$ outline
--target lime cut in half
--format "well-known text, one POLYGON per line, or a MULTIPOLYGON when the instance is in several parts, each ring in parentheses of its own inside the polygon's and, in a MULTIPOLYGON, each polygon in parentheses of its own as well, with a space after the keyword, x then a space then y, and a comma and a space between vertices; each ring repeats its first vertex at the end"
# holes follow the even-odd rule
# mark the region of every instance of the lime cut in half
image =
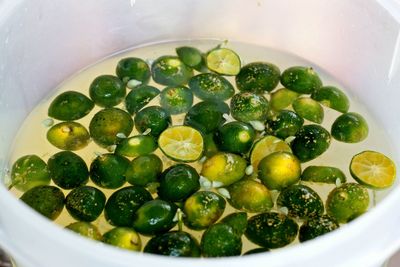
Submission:
POLYGON ((192 162, 198 160, 201 156, 203 152, 204 143, 203 138, 200 132, 191 127, 185 126, 175 126, 166 129, 160 135, 158 140, 159 146, 163 153, 168 157, 176 161, 188 162, 192 162))
POLYGON ((352 158, 350 165, 350 172, 354 179, 361 184, 374 189, 383 189, 391 186, 395 180, 396 176, 396 168, 394 162, 389 158, 383 154, 379 152, 373 151, 363 151, 352 158))
POLYGON ((241 66, 241 62, 239 56, 235 52, 230 49, 224 48, 218 48, 210 51, 207 55, 206 60, 207 66, 210 70, 215 72, 219 74, 231 76, 237 75, 240 71, 241 66))

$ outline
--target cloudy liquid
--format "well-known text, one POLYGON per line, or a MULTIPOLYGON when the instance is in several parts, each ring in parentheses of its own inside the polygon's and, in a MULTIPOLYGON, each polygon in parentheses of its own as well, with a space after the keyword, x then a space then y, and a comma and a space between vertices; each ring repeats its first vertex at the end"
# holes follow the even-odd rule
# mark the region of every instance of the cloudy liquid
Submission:
MULTIPOLYGON (((207 51, 221 43, 221 41, 211 40, 194 40, 190 41, 184 41, 153 44, 130 49, 107 58, 81 71, 65 81, 48 95, 29 115, 22 125, 14 141, 12 153, 9 159, 9 167, 20 157, 29 154, 36 154, 46 161, 54 154, 60 151, 49 143, 46 138, 46 134, 49 128, 43 123, 48 119, 47 111, 51 102, 56 96, 65 91, 78 91, 88 96, 90 83, 98 76, 105 74, 115 75, 115 69, 119 60, 126 57, 138 57, 151 62, 160 56, 167 55, 176 55, 175 48, 182 46, 193 46, 202 51, 207 51)), ((338 167, 345 173, 348 181, 353 181, 348 170, 352 156, 364 150, 376 150, 391 157, 392 153, 389 139, 379 124, 362 104, 355 101, 348 88, 343 87, 340 82, 313 64, 297 56, 261 46, 233 42, 226 45, 232 49, 241 57, 242 65, 256 61, 263 61, 272 63, 278 66, 282 71, 291 66, 311 66, 317 71, 324 85, 332 85, 342 89, 351 100, 350 111, 360 113, 367 120, 370 129, 368 138, 362 142, 355 144, 342 143, 332 139, 329 149, 319 157, 302 165, 302 169, 309 165, 322 165, 338 167)), ((106 149, 97 146, 93 141, 83 149, 74 152, 83 158, 89 167, 94 158, 100 153, 109 153, 106 149)), ((324 108, 325 115, 322 126, 329 131, 333 122, 341 113, 328 108, 324 108)), ((309 183, 304 183, 316 190, 324 202, 329 193, 336 185, 324 185, 309 183)), ((75 221, 64 208, 62 214, 54 221, 61 226, 65 226, 75 221)), ((105 219, 102 214, 93 224, 103 233, 113 228, 105 219)), ((88 115, 76 121, 88 128, 89 123, 94 114, 102 108, 95 107, 88 115)), ((387 194, 387 191, 378 191, 370 194, 371 198, 371 206, 387 194)), ((155 152, 163 161, 164 169, 176 163, 166 158, 158 148, 155 152)), ((243 236, 243 252, 256 247, 243 236)), ((181 125, 185 114, 173 116, 173 125, 181 125)), ((202 231, 193 231, 184 226, 183 230, 189 232, 200 241, 202 231)), ((116 190, 99 188, 108 197, 116 190)), ((190 163, 199 173, 201 169, 201 163, 190 163)), ((235 211, 228 204, 223 216, 235 211)), ((159 98, 155 97, 148 105, 158 105, 159 98)), ((158 85, 152 81, 148 83, 162 90, 166 86, 158 85)), ((10 189, 19 198, 23 194, 15 189, 10 189)), ((272 192, 275 203, 278 192, 272 192)), ((141 236, 144 245, 149 238, 141 236)), ((131 136, 138 134, 137 129, 133 129, 131 136)), ((234 85, 234 78, 226 77, 234 85)), ((98 187, 89 180, 88 185, 98 187)), ((66 196, 71 190, 63 190, 66 196)), ((116 107, 124 109, 123 103, 116 107)), ((264 95, 269 100, 269 94, 264 95)), ((199 101, 196 97, 194 103, 199 101)), ((129 186, 128 182, 123 186, 129 186)), ((311 123, 306 121, 305 125, 311 123)))

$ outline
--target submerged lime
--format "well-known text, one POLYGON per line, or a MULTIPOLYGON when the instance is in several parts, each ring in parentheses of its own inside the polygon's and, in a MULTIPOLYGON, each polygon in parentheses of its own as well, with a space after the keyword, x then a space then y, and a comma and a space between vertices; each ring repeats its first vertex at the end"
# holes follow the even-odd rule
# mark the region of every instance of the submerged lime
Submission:
POLYGON ((247 163, 245 159, 238 155, 230 153, 224 153, 220 152, 209 158, 204 162, 202 167, 201 174, 203 176, 210 181, 215 183, 216 186, 227 186, 241 179, 245 174, 245 170, 247 166, 247 163))
POLYGON ((129 250, 134 251, 140 251, 141 249, 141 239, 139 235, 136 231, 131 228, 121 227, 117 227, 110 230, 104 234, 103 238, 103 242, 107 244, 115 246, 120 248, 129 250))
POLYGON ((46 185, 42 185, 30 189, 23 194, 20 199, 25 203, 42 215, 46 217, 51 220, 55 220, 61 213, 63 209, 64 205, 64 195, 62 191, 58 188, 53 186, 46 185))
POLYGON ((295 66, 287 69, 282 73, 280 80, 281 84, 285 87, 297 93, 304 94, 310 94, 317 90, 322 86, 322 82, 319 77, 317 73, 310 67, 295 66))
POLYGON ((153 79, 156 83, 168 86, 177 86, 186 84, 193 75, 193 70, 189 67, 184 64, 178 57, 174 56, 163 56, 156 59, 153 63, 151 67, 151 71, 153 79))
POLYGON ((228 99, 234 95, 234 88, 229 81, 222 76, 212 73, 205 73, 194 76, 190 79, 189 84, 190 88, 197 97, 203 100, 211 100, 224 101, 228 99))
POLYGON ((279 68, 275 65, 270 63, 264 62, 254 62, 246 65, 242 67, 240 71, 236 77, 236 85, 240 91, 248 91, 259 94, 272 91, 278 84, 280 79, 280 72, 279 68))
POLYGON ((350 113, 345 113, 341 115, 336 119, 332 125, 331 132, 332 136, 337 140, 342 142, 351 143, 355 143, 363 141, 368 135, 369 130, 368 125, 366 121, 360 114, 353 112, 348 112, 350 113))
POLYGON ((106 108, 96 113, 90 122, 89 127, 90 134, 93 139, 99 146, 103 147, 107 147, 116 144, 119 139, 119 135, 129 136, 133 128, 133 121, 129 113, 117 108, 106 108))
POLYGON ((94 102, 96 104, 102 107, 112 107, 117 105, 122 102, 125 97, 126 92, 126 88, 122 81, 118 77, 110 75, 101 75, 96 78, 91 84, 89 89, 89 93, 91 98, 94 102))
POLYGON ((296 113, 303 118, 312 122, 318 123, 322 123, 324 116, 324 111, 321 105, 316 101, 308 97, 300 97, 295 100, 292 104, 292 106, 296 113))
POLYGON ((311 98, 315 100, 328 107, 338 111, 344 113, 348 112, 350 105, 349 100, 345 94, 339 89, 335 87, 331 86, 324 86, 317 90, 312 93, 311 98))
POLYGON ((163 89, 160 95, 160 105, 167 111, 172 115, 178 114, 185 113, 189 110, 193 103, 193 95, 192 91, 188 88, 183 86, 175 86, 173 87, 168 87, 163 89))
POLYGON ((251 125, 242 122, 234 121, 225 124, 219 128, 215 135, 215 141, 219 149, 223 151, 234 153, 243 154, 247 153, 252 145, 255 138, 256 134, 254 130, 251 125))
POLYGON ((90 137, 89 133, 85 127, 79 123, 75 122, 62 122, 53 126, 48 130, 47 135, 47 139, 51 144, 60 149, 65 150, 79 150, 87 146, 90 141, 90 137))
POLYGON ((358 217, 367 211, 370 203, 370 199, 369 197, 368 190, 361 185, 354 183, 346 183, 334 189, 329 193, 326 203, 327 214, 331 216, 336 219, 340 223, 346 223, 358 217))
POLYGON ((86 96, 81 93, 74 91, 67 91, 58 95, 51 103, 48 110, 48 115, 53 118, 60 120, 69 121, 76 120, 84 117, 93 109, 94 105, 93 101, 86 96))
POLYGON ((86 222, 75 222, 66 226, 65 228, 74 232, 82 236, 86 237, 90 239, 101 241, 102 240, 102 236, 100 232, 96 226, 90 223, 86 222))
POLYGON ((145 84, 149 82, 151 76, 150 69, 147 63, 143 60, 139 58, 131 57, 127 57, 129 58, 124 58, 119 61, 116 68, 116 73, 119 78, 125 83, 127 83, 131 80, 136 80, 140 85, 145 84))
POLYGON ((282 190, 282 189, 298 182, 300 178, 301 172, 301 167, 300 162, 292 153, 286 152, 281 151, 279 152, 275 152, 267 156, 260 161, 258 167, 258 176, 261 180, 269 189, 276 190, 282 190))
POLYGON ((39 156, 35 155, 26 155, 21 157, 16 161, 14 163, 11 170, 11 178, 12 186, 19 190, 24 192, 34 187, 41 185, 48 185, 50 182, 50 173, 48 169, 47 165, 39 156))

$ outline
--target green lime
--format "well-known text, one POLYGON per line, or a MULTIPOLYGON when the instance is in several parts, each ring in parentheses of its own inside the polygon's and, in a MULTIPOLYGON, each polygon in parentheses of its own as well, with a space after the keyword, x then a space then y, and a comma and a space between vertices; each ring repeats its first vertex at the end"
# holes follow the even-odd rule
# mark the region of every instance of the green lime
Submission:
POLYGON ((333 86, 324 86, 319 89, 315 91, 312 93, 311 98, 319 102, 323 105, 338 111, 344 113, 348 112, 350 105, 349 99, 348 98, 344 92, 337 88, 333 86))
POLYGON ((142 85, 136 87, 129 92, 125 98, 125 105, 126 109, 131 115, 135 114, 144 107, 154 98, 158 95, 160 94, 160 90, 152 86, 146 85, 142 85))
POLYGON ((279 68, 275 65, 270 63, 264 62, 253 62, 242 67, 240 71, 236 77, 236 85, 240 91, 247 91, 259 94, 272 91, 278 84, 280 79, 280 72, 279 68))
POLYGON ((250 155, 250 161, 254 169, 257 170, 259 162, 265 157, 274 152, 283 151, 291 153, 292 152, 290 147, 287 143, 280 139, 276 137, 271 135, 266 135, 268 136, 263 137, 255 142, 251 150, 250 155))
POLYGON ((281 190, 289 186, 298 182, 300 178, 301 172, 301 167, 300 162, 297 157, 292 154, 288 152, 283 151, 279 151, 268 155, 259 162, 258 167, 258 176, 261 181, 266 185, 268 189, 275 190, 281 190))
POLYGON ((132 226, 133 221, 135 213, 143 204, 153 199, 151 195, 147 190, 142 187, 138 186, 128 186, 120 189, 112 193, 107 202, 105 206, 104 214, 106 219, 111 225, 118 226, 123 226, 128 227, 132 226))
POLYGON ((272 93, 270 98, 269 105, 272 110, 278 111, 284 109, 288 107, 292 104, 294 100, 298 98, 299 94, 295 92, 285 88, 282 88, 277 90, 272 93))
POLYGON ((145 203, 137 210, 134 216, 133 223, 133 228, 138 232, 144 235, 155 235, 167 232, 176 225, 177 222, 174 219, 175 215, 177 211, 177 207, 175 204, 159 199, 155 199, 157 200, 152 200, 145 203))
POLYGON ((142 155, 135 158, 131 161, 126 171, 125 175, 126 179, 130 184, 134 185, 145 186, 150 183, 156 182, 158 179, 158 177, 161 173, 163 168, 163 164, 161 160, 157 155, 153 154, 147 155, 142 155))
POLYGON ((278 209, 284 207, 288 209, 288 216, 296 218, 304 219, 316 216, 322 215, 324 211, 324 207, 323 202, 319 195, 315 191, 309 187, 304 185, 296 184, 298 185, 292 185, 282 190, 278 197, 277 202, 278 209))
POLYGON ((90 134, 95 143, 102 147, 108 147, 116 144, 119 139, 118 135, 129 136, 133 128, 133 121, 129 113, 117 108, 106 108, 96 113, 90 122, 89 128, 90 134))
POLYGON ((368 190, 361 185, 354 183, 345 183, 340 186, 332 190, 329 194, 326 203, 327 214, 331 216, 336 219, 340 223, 346 223, 356 218, 361 215, 367 211, 370 203, 370 199, 369 197, 368 190))
POLYGON ((360 114, 353 112, 348 112, 350 113, 345 113, 341 115, 336 119, 332 125, 331 132, 332 136, 337 140, 342 142, 351 143, 355 143, 363 141, 368 135, 369 130, 368 125, 366 121, 360 114))
POLYGON ((192 47, 185 46, 176 48, 176 51, 179 58, 184 64, 195 69, 199 71, 201 71, 205 68, 206 68, 205 64, 205 60, 203 55, 201 51, 200 51, 196 48, 192 47))
POLYGON ((82 236, 95 240, 100 241, 102 240, 102 236, 100 232, 96 226, 90 223, 86 222, 75 222, 66 226, 65 229, 71 230, 72 231, 82 236))
POLYGON ((173 87, 168 87, 162 90, 160 97, 160 104, 162 108, 169 112, 169 114, 174 115, 178 114, 185 113, 190 109, 193 103, 193 95, 192 91, 188 88, 184 86, 175 86, 173 87))
POLYGON ((191 78, 189 82, 189 87, 197 97, 203 100, 224 101, 232 97, 234 94, 235 89, 234 88, 229 81, 222 76, 212 73, 202 73, 191 78))
POLYGON ((159 181, 160 185, 158 189, 158 194, 160 198, 170 201, 175 202, 183 201, 191 195, 200 189, 199 175, 195 169, 189 165, 185 164, 178 164, 170 167, 165 170, 160 176, 159 181))
POLYGON ((137 156, 150 154, 156 150, 158 146, 156 141, 155 138, 149 135, 136 135, 128 138, 124 138, 121 142, 118 143, 116 148, 115 151, 116 154, 128 157, 137 157, 137 156))
POLYGON ((322 82, 319 77, 317 73, 310 67, 295 66, 287 69, 283 72, 280 78, 281 84, 286 88, 298 93, 303 94, 310 94, 322 87, 322 82))
POLYGON ((247 153, 250 149, 256 136, 256 134, 252 126, 246 123, 236 121, 232 121, 221 126, 215 134, 215 138, 214 139, 219 149, 222 151, 234 153, 243 154, 247 153))
POLYGON ((48 116, 58 120, 69 121, 76 120, 82 118, 88 114, 93 109, 94 105, 93 101, 86 96, 81 93, 74 91, 67 91, 58 95, 51 103, 48 110, 48 116))
POLYGON ((324 116, 324 111, 321 105, 316 101, 308 97, 298 97, 292 104, 292 106, 295 112, 301 117, 312 122, 320 124, 323 120, 324 116))
POLYGON ((304 125, 297 133, 294 140, 292 141, 291 146, 294 155, 302 162, 306 162, 316 158, 325 152, 329 147, 331 138, 329 133, 326 129, 321 126, 317 125, 304 125))
POLYGON ((243 178, 245 174, 245 170, 247 166, 247 163, 245 159, 238 155, 230 153, 225 153, 221 152, 216 154, 210 158, 206 159, 202 166, 201 175, 210 181, 215 183, 215 186, 227 186, 243 178))
POLYGON ((103 242, 107 244, 111 245, 124 249, 134 251, 140 251, 141 249, 141 239, 139 235, 136 231, 131 228, 121 227, 117 227, 110 230, 104 234, 103 238, 103 242))
POLYGON ((267 120, 268 129, 271 133, 273 135, 282 139, 285 139, 291 136, 295 136, 296 134, 304 124, 304 119, 295 112, 288 110, 280 110, 273 116, 267 120))
POLYGON ((108 153, 96 157, 92 162, 90 166, 90 176, 92 181, 98 186, 104 188, 115 189, 120 187, 126 182, 125 173, 130 163, 128 159, 122 156, 115 154, 108 153))
POLYGON ((223 197, 213 192, 207 191, 198 191, 185 200, 183 210, 185 215, 184 222, 189 228, 197 230, 205 229, 216 222, 221 216, 225 210, 226 202, 223 197))
POLYGON ((237 75, 240 71, 241 66, 241 62, 239 56, 235 52, 230 49, 226 48, 217 48, 212 50, 207 54, 206 58, 206 62, 207 66, 210 70, 215 72, 219 74, 231 76, 237 75))
POLYGON ((178 57, 174 56, 163 56, 156 59, 152 64, 151 69, 153 80, 157 83, 168 86, 177 86, 187 84, 189 80, 193 75, 193 70, 189 67, 184 64, 178 57))
POLYGON ((321 236, 338 228, 339 228, 339 225, 336 220, 331 217, 327 215, 323 215, 321 216, 313 217, 306 220, 300 228, 299 231, 299 240, 300 242, 304 242, 315 238, 321 236))
POLYGON ((173 231, 153 237, 149 240, 144 249, 144 252, 149 253, 168 256, 177 257, 200 257, 201 253, 200 246, 198 242, 193 236, 188 233, 180 231, 173 231))
POLYGON ((273 207, 273 203, 271 195, 268 189, 262 184, 254 180, 248 179, 244 179, 234 183, 227 188, 229 192, 230 196, 229 200, 228 200, 232 207, 236 209, 248 212, 264 212, 268 211, 273 207))
POLYGON ((27 191, 22 195, 20 199, 26 204, 35 210, 39 213, 51 220, 55 220, 61 213, 63 209, 64 205, 64 195, 62 191, 58 188, 53 186, 45 185, 41 185, 32 188, 27 191))
POLYGON ((60 149, 65 150, 73 150, 73 151, 81 149, 87 146, 90 141, 90 137, 89 133, 85 127, 79 123, 75 122, 62 122, 52 126, 48 131, 46 136, 48 141, 54 146, 60 149))
POLYGON ((243 92, 237 94, 232 97, 230 104, 231 111, 232 117, 239 121, 248 122, 255 121, 259 121, 263 122, 267 119, 268 111, 268 102, 266 98, 261 95, 259 95, 249 92, 243 92))
POLYGON ((112 107, 117 105, 123 101, 125 97, 126 92, 126 88, 124 84, 118 77, 111 75, 101 75, 96 78, 91 84, 89 90, 90 97, 94 102, 96 104, 102 107, 112 107))
POLYGON ((65 200, 65 205, 68 212, 73 218, 77 220, 91 222, 95 220, 99 217, 103 210, 105 205, 106 199, 105 195, 98 189, 94 187, 88 186, 82 186, 74 189, 68 194, 65 200))
POLYGON ((337 184, 338 182, 343 183, 347 182, 346 181, 346 177, 345 175, 339 168, 327 166, 308 166, 308 167, 304 169, 302 174, 301 176, 301 180, 304 181, 315 182, 320 183, 337 184))
POLYGON ((171 116, 166 110, 161 107, 157 106, 149 106, 139 111, 136 115, 134 120, 136 129, 141 133, 149 131, 150 136, 158 137, 166 128, 168 128, 171 123, 171 116))
POLYGON ((131 80, 134 80, 140 83, 140 85, 146 84, 149 82, 151 75, 150 69, 147 63, 143 60, 139 58, 131 57, 127 57, 129 58, 124 58, 119 61, 116 68, 116 74, 122 82, 127 83, 131 80))
POLYGON ((40 185, 48 185, 51 179, 49 171, 47 165, 39 156, 35 155, 25 155, 16 160, 13 165, 11 171, 11 178, 12 186, 19 190, 23 192, 40 185))
POLYGON ((233 228, 229 225, 221 223, 219 223, 210 226, 207 230, 203 233, 201 241, 201 250, 204 257, 218 257, 233 256, 237 256, 241 254, 242 246, 242 241, 240 236, 236 234, 233 228))
POLYGON ((248 239, 252 242, 260 246, 267 248, 278 248, 283 247, 293 242, 297 235, 298 230, 298 226, 296 222, 292 219, 288 217, 283 214, 279 214, 274 212, 270 212, 266 213, 261 213, 252 217, 248 221, 248 225, 245 234, 248 239))
POLYGON ((242 236, 244 233, 247 227, 247 213, 245 212, 234 212, 224 217, 220 222, 224 224, 226 224, 232 227, 234 231, 237 235, 242 236))
POLYGON ((224 114, 229 114, 229 106, 224 102, 208 101, 204 101, 196 104, 188 111, 185 117, 184 124, 195 128, 205 134, 210 133, 214 131, 221 125, 225 122, 224 114))
POLYGON ((84 160, 78 155, 72 152, 68 151, 62 151, 55 154, 49 158, 48 163, 48 168, 52 179, 55 184, 64 189, 72 189, 83 185, 87 183, 89 178, 89 173, 88 168, 84 160))

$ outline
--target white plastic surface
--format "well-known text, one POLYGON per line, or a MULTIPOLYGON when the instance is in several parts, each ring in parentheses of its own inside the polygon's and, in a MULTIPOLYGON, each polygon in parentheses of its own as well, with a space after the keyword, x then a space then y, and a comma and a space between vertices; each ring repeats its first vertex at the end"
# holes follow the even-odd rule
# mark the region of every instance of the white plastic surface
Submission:
MULTIPOLYGON (((4 167, 12 139, 24 117, 47 92, 76 71, 110 54, 129 47, 153 41, 206 37, 235 40, 263 45, 291 52, 306 58, 327 70, 349 88, 355 96, 368 106, 376 117, 388 131, 395 151, 400 151, 400 121, 398 117, 400 106, 399 41, 398 5, 397 1, 347 0, 309 0, 305 1, 289 0, 179 0, 39 0, 35 1, 3 0, 0 5, 0 164, 4 167)), ((4 233, 0 235, 0 245, 9 249, 21 267, 74 267, 183 266, 269 266, 273 267, 296 266, 336 266, 363 267, 374 266, 382 262, 400 246, 400 215, 397 211, 400 200, 400 190, 397 185, 392 192, 372 211, 337 231, 310 242, 267 254, 236 258, 192 260, 168 258, 122 251, 77 236, 63 230, 33 212, 12 196, 4 187, 0 185, 0 226, 4 233)))

